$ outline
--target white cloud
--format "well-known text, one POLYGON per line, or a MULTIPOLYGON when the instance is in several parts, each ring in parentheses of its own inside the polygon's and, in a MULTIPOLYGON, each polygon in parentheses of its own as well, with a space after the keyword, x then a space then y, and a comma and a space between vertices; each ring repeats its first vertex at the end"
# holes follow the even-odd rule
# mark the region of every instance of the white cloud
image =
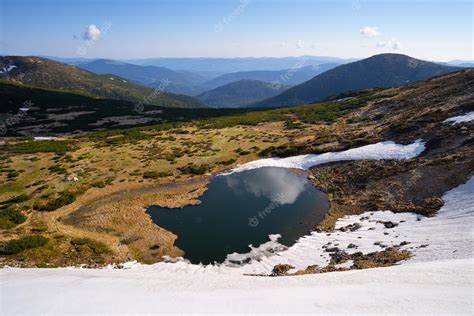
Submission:
POLYGON ((302 49, 304 48, 304 44, 302 40, 298 40, 296 43, 296 48, 298 49, 302 49))
POLYGON ((369 37, 375 37, 381 35, 381 33, 378 29, 378 27, 374 27, 366 26, 359 30, 359 32, 364 36, 369 37))
POLYGON ((398 41, 395 39, 391 39, 391 40, 384 42, 378 42, 376 45, 376 47, 384 48, 388 48, 394 50, 398 50, 402 49, 402 44, 398 41))
POLYGON ((101 32, 94 24, 90 24, 92 25, 87 26, 85 31, 83 35, 84 39, 87 40, 97 41, 100 37, 101 36, 101 32))

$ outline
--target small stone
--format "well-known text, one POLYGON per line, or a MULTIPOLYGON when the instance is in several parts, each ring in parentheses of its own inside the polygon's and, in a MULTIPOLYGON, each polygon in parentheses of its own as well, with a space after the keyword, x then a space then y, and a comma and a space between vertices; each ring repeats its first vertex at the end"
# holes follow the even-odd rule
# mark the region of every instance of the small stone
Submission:
POLYGON ((390 221, 385 221, 387 222, 379 222, 383 224, 385 228, 393 228, 399 225, 397 224, 399 223, 395 223, 390 221))
POLYGON ((327 249, 324 251, 329 252, 331 253, 332 252, 338 252, 339 250, 339 248, 337 247, 333 247, 329 248, 325 248, 327 249))
POLYGON ((271 276, 280 276, 284 275, 290 270, 294 268, 294 267, 288 264, 277 264, 279 265, 275 265, 271 273, 271 276))

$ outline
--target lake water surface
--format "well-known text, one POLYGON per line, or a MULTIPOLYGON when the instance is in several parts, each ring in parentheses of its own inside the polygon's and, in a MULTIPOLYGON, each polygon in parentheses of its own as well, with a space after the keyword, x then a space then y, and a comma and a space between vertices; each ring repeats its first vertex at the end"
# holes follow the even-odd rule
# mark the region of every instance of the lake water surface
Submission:
POLYGON ((306 173, 282 168, 267 167, 221 176, 213 177, 208 185, 208 189, 200 199, 202 203, 194 206, 187 206, 181 209, 172 209, 155 206, 148 207, 147 212, 155 223, 177 235, 176 245, 185 252, 185 258, 194 263, 204 263, 223 262, 228 254, 235 252, 244 254, 250 250, 249 245, 257 246, 268 241, 270 234, 278 234, 282 236, 278 242, 290 247, 298 238, 307 234, 321 221, 328 208, 328 202, 324 194, 313 187, 307 179, 306 173))

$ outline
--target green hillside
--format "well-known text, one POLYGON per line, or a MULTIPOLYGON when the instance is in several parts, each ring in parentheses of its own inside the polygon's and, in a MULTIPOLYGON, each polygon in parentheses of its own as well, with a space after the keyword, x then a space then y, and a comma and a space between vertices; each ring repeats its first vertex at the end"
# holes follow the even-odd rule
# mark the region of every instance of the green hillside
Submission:
POLYGON ((6 56, 8 57, 0 57, 0 68, 6 68, 11 70, 7 72, 0 73, 0 79, 4 79, 17 83, 40 88, 52 89, 84 94, 111 99, 147 103, 158 106, 169 107, 194 108, 204 106, 197 100, 188 96, 166 93, 147 87, 134 84, 123 78, 113 75, 98 75, 71 65, 61 63, 43 58, 33 57, 6 56))

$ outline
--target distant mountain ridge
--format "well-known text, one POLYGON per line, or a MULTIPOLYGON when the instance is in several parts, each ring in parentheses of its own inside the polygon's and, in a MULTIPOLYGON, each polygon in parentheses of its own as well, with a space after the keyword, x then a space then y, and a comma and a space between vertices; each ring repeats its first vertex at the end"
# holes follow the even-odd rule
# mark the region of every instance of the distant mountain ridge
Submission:
POLYGON ((245 71, 266 70, 278 70, 295 68, 298 64, 311 65, 318 65, 330 63, 336 63, 341 64, 353 61, 356 59, 344 59, 335 57, 323 56, 298 56, 296 57, 246 57, 224 58, 210 58, 206 57, 196 58, 158 58, 136 59, 125 60, 127 62, 138 65, 150 65, 164 67, 174 70, 183 70, 195 72, 203 72, 214 73, 218 75, 229 73, 245 71))
POLYGON ((79 68, 75 66, 58 62, 43 58, 37 57, 4 56, 0 58, 0 68, 13 68, 6 72, 0 72, 0 78, 14 82, 34 87, 59 90, 118 100, 147 102, 153 105, 157 105, 165 107, 203 107, 201 102, 191 97, 182 95, 175 95, 159 91, 132 83, 127 79, 117 76, 108 74, 100 75, 79 68))
POLYGON ((98 59, 92 61, 84 62, 77 64, 77 66, 97 74, 114 74, 142 84, 148 85, 158 83, 165 81, 169 81, 169 84, 178 85, 188 85, 192 86, 201 84, 207 79, 205 78, 193 73, 184 71, 174 71, 165 67, 135 65, 120 61, 103 59, 98 59))
POLYGON ((296 85, 304 82, 323 72, 332 69, 340 64, 334 63, 329 63, 327 64, 323 64, 316 66, 308 65, 310 66, 297 66, 293 68, 280 70, 263 70, 247 71, 225 74, 205 82, 203 86, 211 89, 233 82, 240 80, 255 80, 270 83, 284 85, 296 85))
POLYGON ((195 97, 211 107, 226 108, 236 108, 274 96, 286 90, 290 86, 283 86, 279 84, 275 85, 270 83, 254 80, 248 80, 245 79, 233 82, 227 84, 205 92, 195 97))
POLYGON ((303 60, 293 68, 280 70, 264 70, 248 71, 225 74, 209 80, 193 72, 187 71, 175 71, 165 67, 138 65, 128 63, 121 61, 102 59, 97 60, 81 62, 74 65, 97 74, 113 74, 122 77, 140 84, 156 88, 164 87, 165 91, 173 93, 195 96, 209 90, 234 82, 241 80, 254 80, 272 83, 278 82, 281 86, 296 85, 302 83, 325 71, 335 67, 340 64, 333 63, 318 65, 317 66, 311 65, 304 66, 303 60))
POLYGON ((396 86, 411 82, 428 79, 435 76, 458 70, 458 67, 446 66, 413 58, 402 54, 380 54, 362 60, 342 65, 320 74, 308 81, 289 89, 281 94, 276 96, 251 105, 253 107, 270 107, 294 105, 318 101, 328 97, 353 90, 378 87, 385 87, 396 86))

